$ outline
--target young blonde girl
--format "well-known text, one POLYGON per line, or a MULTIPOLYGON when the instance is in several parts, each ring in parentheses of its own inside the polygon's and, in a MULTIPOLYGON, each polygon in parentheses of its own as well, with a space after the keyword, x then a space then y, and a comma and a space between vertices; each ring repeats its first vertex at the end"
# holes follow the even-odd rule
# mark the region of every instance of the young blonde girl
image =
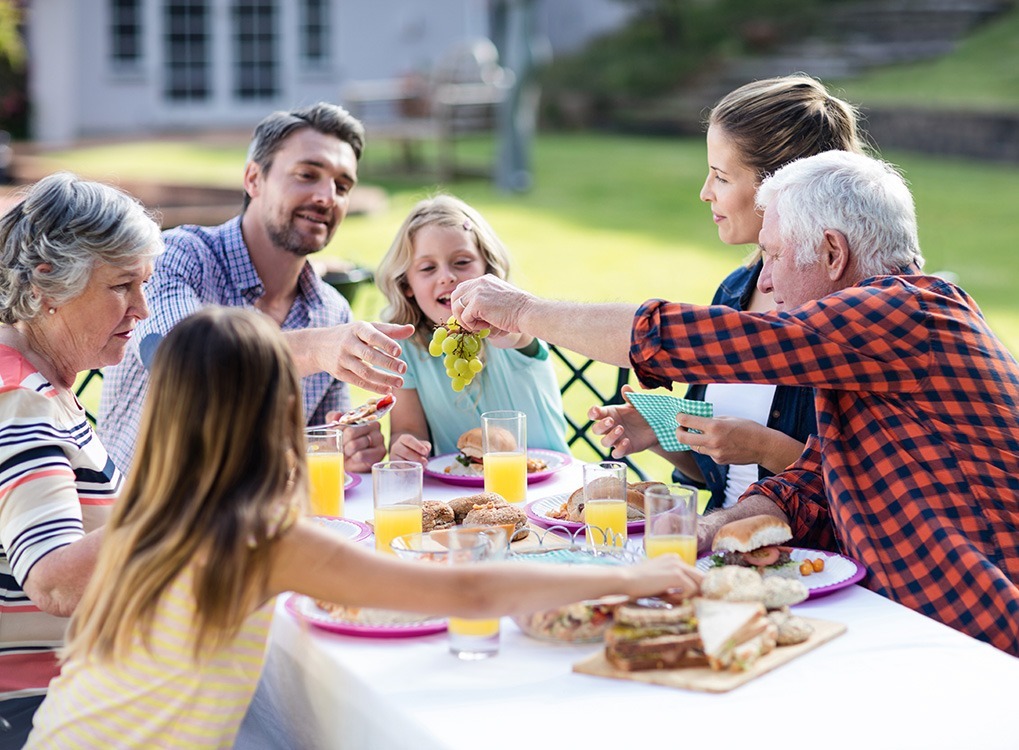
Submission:
POLYGON ((486 367, 460 394, 453 391, 442 359, 429 356, 427 346, 436 325, 447 321, 452 314, 448 298, 458 283, 490 273, 505 280, 509 275, 510 258, 507 250, 482 215, 462 201, 449 195, 439 195, 419 202, 404 221, 376 273, 376 282, 389 303, 381 317, 388 322, 414 324, 417 330, 401 355, 408 367, 391 416, 390 457, 424 463, 429 456, 457 452, 456 441, 465 430, 480 426, 483 411, 513 409, 526 412, 528 447, 567 451, 562 401, 546 344, 521 333, 485 339, 480 356, 486 367))
POLYGON ((463 568, 425 565, 382 555, 346 541, 300 516, 308 494, 299 380, 280 330, 265 317, 248 310, 212 307, 185 319, 170 332, 156 353, 135 466, 106 531, 95 573, 72 620, 63 668, 37 714, 27 747, 230 747, 261 672, 275 595, 291 590, 344 604, 481 618, 534 610, 609 594, 649 595, 671 588, 696 589, 698 574, 672 556, 633 567, 526 566, 508 563, 463 568))

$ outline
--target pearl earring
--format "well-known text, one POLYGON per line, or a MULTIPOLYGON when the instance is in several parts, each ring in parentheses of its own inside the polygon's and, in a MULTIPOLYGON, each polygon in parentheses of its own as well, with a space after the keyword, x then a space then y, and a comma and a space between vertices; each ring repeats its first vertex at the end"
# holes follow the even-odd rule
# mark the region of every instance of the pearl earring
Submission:
POLYGON ((51 307, 48 309, 48 313, 51 315, 55 314, 57 308, 51 307))

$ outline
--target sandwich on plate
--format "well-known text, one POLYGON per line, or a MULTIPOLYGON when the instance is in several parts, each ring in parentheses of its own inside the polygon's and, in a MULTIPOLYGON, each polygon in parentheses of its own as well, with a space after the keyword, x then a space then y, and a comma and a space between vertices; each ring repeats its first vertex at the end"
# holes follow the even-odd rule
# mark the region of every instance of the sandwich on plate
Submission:
POLYGON ((608 662, 617 668, 627 671, 705 666, 707 662, 697 630, 693 605, 690 600, 674 606, 652 600, 640 600, 643 604, 621 605, 615 609, 613 626, 605 633, 605 655, 608 662))
POLYGON ((752 568, 764 576, 777 575, 789 578, 799 578, 799 564, 791 559, 789 547, 779 546, 793 538, 788 524, 771 515, 756 515, 728 523, 718 530, 712 542, 711 566, 733 565, 752 568))
POLYGON ((764 606, 760 603, 723 601, 703 598, 695 598, 693 604, 698 626, 698 631, 709 666, 714 670, 739 672, 749 670, 759 658, 775 648, 777 640, 777 626, 767 618, 764 606))

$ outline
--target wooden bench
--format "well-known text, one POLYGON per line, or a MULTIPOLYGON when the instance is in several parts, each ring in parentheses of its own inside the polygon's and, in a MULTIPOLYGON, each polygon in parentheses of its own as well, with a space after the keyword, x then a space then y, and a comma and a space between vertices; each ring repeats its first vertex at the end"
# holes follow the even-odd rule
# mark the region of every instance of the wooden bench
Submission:
POLYGON ((462 135, 476 133, 494 133, 497 128, 497 112, 514 82, 513 72, 499 65, 497 49, 489 39, 479 38, 458 44, 439 60, 427 78, 413 77, 350 82, 342 89, 342 104, 365 124, 369 146, 374 140, 390 141, 399 145, 402 169, 416 171, 426 166, 419 152, 422 144, 434 144, 437 153, 436 170, 440 180, 447 181, 459 176, 491 175, 493 166, 469 168, 456 160, 456 142, 462 135))

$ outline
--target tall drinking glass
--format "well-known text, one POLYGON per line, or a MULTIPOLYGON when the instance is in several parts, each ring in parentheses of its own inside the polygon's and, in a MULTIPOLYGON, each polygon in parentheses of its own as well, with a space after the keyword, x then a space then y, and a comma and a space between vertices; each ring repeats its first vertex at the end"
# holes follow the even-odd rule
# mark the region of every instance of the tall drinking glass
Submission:
MULTIPOLYGON (((462 660, 475 660, 497 655, 499 649, 500 633, 500 618, 463 618, 450 616, 448 620, 449 651, 462 660)), ((451 555, 450 562, 456 565, 472 564, 501 557, 508 544, 505 530, 498 527, 491 527, 487 529, 462 529, 463 533, 458 533, 450 544, 451 555), (486 540, 479 551, 476 538, 472 536, 472 532, 478 533, 486 540)))
POLYGON ((526 415, 519 411, 493 411, 482 414, 483 461, 485 491, 497 493, 510 503, 522 502, 526 499, 527 477, 526 415))
POLYGON ((391 541, 398 536, 422 531, 422 493, 423 471, 421 464, 405 461, 378 462, 372 466, 375 547, 377 551, 392 554, 391 541))
POLYGON ((593 545, 624 546, 627 538, 626 465, 620 462, 604 461, 585 464, 583 468, 584 514, 587 543, 593 545))
POLYGON ((697 542, 697 508, 698 492, 695 488, 677 484, 667 485, 654 485, 648 488, 644 495, 645 515, 645 527, 644 544, 646 556, 650 558, 673 551, 691 565, 696 564, 697 542))
POLYGON ((307 462, 309 478, 311 511, 314 515, 338 517, 344 514, 344 463, 342 429, 334 428, 310 428, 306 431, 307 453, 307 462))

